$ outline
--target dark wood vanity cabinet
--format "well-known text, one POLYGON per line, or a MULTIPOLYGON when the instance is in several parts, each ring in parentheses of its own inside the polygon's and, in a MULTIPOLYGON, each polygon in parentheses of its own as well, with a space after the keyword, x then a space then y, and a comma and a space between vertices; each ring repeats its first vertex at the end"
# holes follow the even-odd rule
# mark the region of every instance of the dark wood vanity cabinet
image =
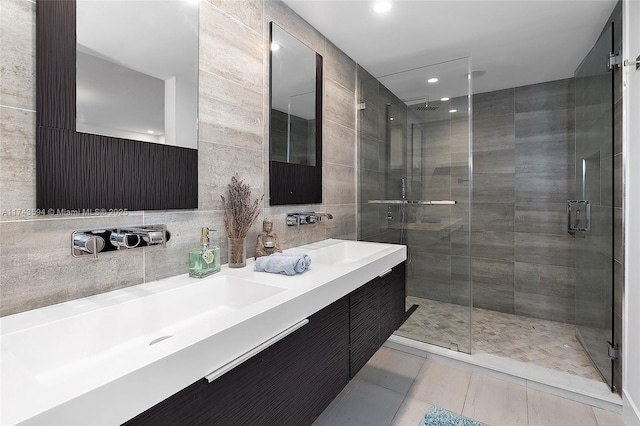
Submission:
POLYGON ((309 323, 212 382, 202 379, 170 397, 125 423, 127 425, 279 425, 311 425, 355 374, 405 319, 405 263, 400 263, 389 274, 373 280, 309 317, 309 323))
POLYGON ((405 319, 405 262, 393 267, 391 272, 381 277, 376 278, 365 285, 350 293, 350 339, 351 343, 350 358, 350 375, 352 379, 395 330, 401 326, 405 319))
POLYGON ((299 425, 311 424, 349 381, 349 327, 348 323, 349 297, 345 296, 309 317, 309 323, 212 382, 202 379, 132 419, 125 425, 211 425, 220 426, 241 425, 299 425))

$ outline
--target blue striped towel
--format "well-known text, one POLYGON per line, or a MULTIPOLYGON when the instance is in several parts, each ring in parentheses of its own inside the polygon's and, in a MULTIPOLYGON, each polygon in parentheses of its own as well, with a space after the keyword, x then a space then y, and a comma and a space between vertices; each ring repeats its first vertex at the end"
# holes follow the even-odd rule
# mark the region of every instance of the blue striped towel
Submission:
POLYGON ((273 253, 274 254, 257 258, 255 263, 254 270, 260 272, 278 273, 288 275, 293 275, 304 272, 311 265, 311 258, 306 254, 273 253))

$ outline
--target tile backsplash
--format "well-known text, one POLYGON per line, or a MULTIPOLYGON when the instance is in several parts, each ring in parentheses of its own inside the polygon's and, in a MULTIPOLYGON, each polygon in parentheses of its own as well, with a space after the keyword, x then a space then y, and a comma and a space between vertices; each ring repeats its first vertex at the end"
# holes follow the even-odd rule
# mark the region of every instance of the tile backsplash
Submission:
POLYGON ((355 62, 280 1, 200 0, 199 111, 199 206, 198 210, 135 211, 119 216, 33 216, 28 213, 35 208, 35 3, 29 0, 3 0, 0 16, 0 27, 2 67, 0 71, 0 314, 7 315, 188 272, 187 252, 198 244, 200 226, 208 226, 218 230, 212 240, 221 246, 222 261, 226 264, 226 243, 220 199, 232 175, 237 173, 252 189, 254 197, 265 193, 263 213, 248 236, 248 256, 252 255, 254 242, 264 217, 271 216, 283 248, 330 238, 356 239, 355 112, 355 62), (276 23, 322 55, 324 60, 323 184, 324 201, 322 205, 272 207, 268 205, 269 29, 270 20, 276 23), (98 257, 75 258, 71 257, 70 236, 73 230, 111 226, 150 224, 165 223, 172 236, 167 248, 153 247, 119 253, 107 253, 98 257), (301 210, 329 211, 335 219, 300 228, 284 226, 285 212, 301 210))

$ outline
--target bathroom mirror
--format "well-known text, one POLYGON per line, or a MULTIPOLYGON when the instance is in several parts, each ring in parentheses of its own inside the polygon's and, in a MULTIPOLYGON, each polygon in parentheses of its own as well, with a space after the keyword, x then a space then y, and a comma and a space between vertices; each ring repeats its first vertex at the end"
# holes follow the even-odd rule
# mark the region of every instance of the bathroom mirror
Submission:
POLYGON ((270 205, 322 203, 322 57, 317 53, 271 21, 270 32, 270 205))
POLYGON ((76 0, 76 131, 81 132, 193 148, 197 148, 198 56, 198 7, 195 1, 143 1, 137 0, 115 1, 76 0))
MULTIPOLYGON (((147 69, 152 60, 143 58, 142 53, 148 48, 138 42, 140 37, 164 40, 174 32, 185 29, 172 27, 149 33, 144 37, 131 35, 125 41, 114 36, 122 31, 117 23, 107 24, 101 35, 119 44, 111 53, 99 53, 92 47, 81 47, 77 54, 76 35, 78 9, 76 0, 62 1, 36 0, 36 122, 36 195, 38 208, 50 213, 68 210, 94 211, 141 210, 197 208, 197 123, 197 96, 191 96, 188 107, 178 99, 181 95, 178 81, 166 83, 173 78, 168 74, 147 69), (77 94, 80 99, 93 96, 101 102, 108 93, 123 90, 111 88, 105 90, 107 77, 92 76, 101 90, 84 90, 81 85, 77 87, 76 58, 88 53, 101 60, 108 59, 120 69, 125 68, 157 78, 165 88, 159 96, 165 102, 157 120, 165 122, 162 132, 165 136, 153 142, 133 140, 130 132, 102 135, 95 131, 82 131, 77 125, 77 94), (166 123, 166 117, 179 115, 177 109, 191 111, 191 130, 180 129, 177 118, 173 121, 175 129, 166 123), (113 59, 114 52, 126 49, 133 51, 139 49, 140 64, 126 64, 120 59, 113 59), (175 134, 176 145, 165 144, 169 133, 175 134)), ((191 10, 191 31, 196 30, 195 46, 182 49, 193 53, 179 60, 191 63, 196 71, 198 66, 197 43, 198 5, 193 0, 146 2, 148 6, 162 8, 164 3, 180 3, 191 10)), ((125 18, 141 25, 143 21, 154 20, 153 15, 142 15, 128 10, 125 18)), ((97 4, 124 3, 128 8, 129 2, 93 1, 97 4)), ((141 127, 139 133, 144 134, 153 129, 141 127)), ((197 94, 197 74, 194 78, 197 94)), ((109 127, 98 123, 95 127, 109 127)), ((133 117, 135 111, 126 114, 133 117)))

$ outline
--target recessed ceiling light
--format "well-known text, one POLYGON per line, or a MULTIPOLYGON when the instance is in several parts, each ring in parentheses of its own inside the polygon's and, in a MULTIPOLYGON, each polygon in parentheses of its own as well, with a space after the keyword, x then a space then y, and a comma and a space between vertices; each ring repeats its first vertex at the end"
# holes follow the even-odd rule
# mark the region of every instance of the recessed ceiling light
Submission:
POLYGON ((437 78, 433 77, 435 78, 430 78, 426 81, 429 83, 434 83, 438 82, 438 78, 437 78))
POLYGON ((271 49, 271 51, 276 51, 280 49, 281 47, 280 45, 274 42, 272 42, 270 47, 271 49))
POLYGON ((448 111, 450 112, 448 113, 453 113, 457 112, 457 109, 452 109, 448 111))
POLYGON ((152 134, 155 132, 152 130, 148 130, 147 133, 152 134))
POLYGON ((444 102, 447 101, 448 101, 451 99, 447 97, 444 97, 439 100, 444 102))
POLYGON ((392 117, 390 117, 390 121, 393 121, 395 119, 392 117))
POLYGON ((372 10, 376 13, 381 14, 386 13, 390 11, 392 7, 392 3, 389 1, 377 1, 372 5, 372 10))

